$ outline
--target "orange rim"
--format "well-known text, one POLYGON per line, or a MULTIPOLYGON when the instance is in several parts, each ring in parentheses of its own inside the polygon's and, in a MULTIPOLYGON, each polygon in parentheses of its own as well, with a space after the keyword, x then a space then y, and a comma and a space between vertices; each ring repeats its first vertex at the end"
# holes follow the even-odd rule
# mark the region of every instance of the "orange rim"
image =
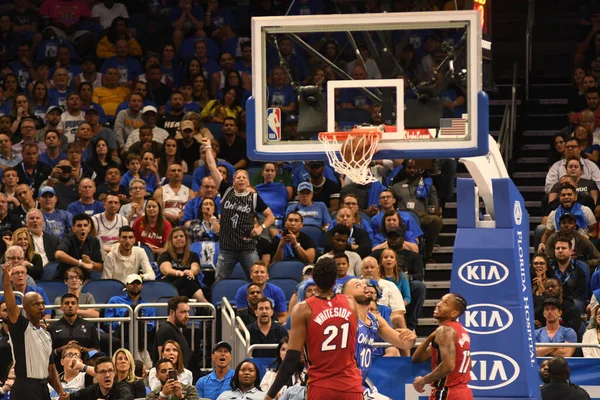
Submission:
POLYGON ((374 130, 371 131, 367 130, 362 131, 358 130, 359 131, 335 132, 322 132, 318 134, 319 139, 331 140, 336 139, 339 141, 345 141, 348 137, 353 136, 365 136, 369 137, 376 136, 380 139, 382 138, 382 132, 374 130))

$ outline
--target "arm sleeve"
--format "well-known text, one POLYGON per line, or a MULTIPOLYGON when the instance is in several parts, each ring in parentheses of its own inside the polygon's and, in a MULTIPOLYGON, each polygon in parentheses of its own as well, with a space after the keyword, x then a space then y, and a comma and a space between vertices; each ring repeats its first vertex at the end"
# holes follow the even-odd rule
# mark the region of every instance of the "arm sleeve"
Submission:
POLYGON ((203 376, 196 381, 195 387, 197 392, 199 396, 205 397, 204 394, 204 386, 205 380, 203 376))
POLYGON ((408 304, 410 304, 411 300, 411 296, 409 282, 407 276, 403 273, 400 281, 400 285, 401 291, 403 298, 407 303, 408 304))
POLYGON ((567 331, 565 335, 565 341, 568 343, 577 343, 577 336, 575 332, 572 328, 566 328, 567 331))
POLYGON ((103 268, 101 276, 101 279, 112 279, 112 278, 114 271, 114 263, 113 258, 109 253, 105 259, 103 264, 103 268))
POLYGON ((554 210, 550 212, 547 219, 546 228, 550 230, 556 230, 556 220, 555 222, 556 211, 554 210))
POLYGON ((274 294, 274 299, 273 299, 275 303, 274 311, 279 312, 287 312, 287 304, 285 296, 283 290, 278 287, 276 287, 277 289, 274 294))
POLYGON ((197 217, 197 205, 196 198, 194 198, 187 202, 184 208, 184 212, 181 223, 182 225, 186 222, 188 221, 195 220, 197 217))
POLYGON ((321 207, 321 212, 323 216, 323 225, 326 225, 331 224, 332 220, 326 205, 322 202, 318 202, 320 209, 321 207))
POLYGON ((268 207, 267 205, 259 194, 257 192, 256 196, 257 196, 256 208, 256 212, 263 213, 268 207))
POLYGON ((365 230, 361 229, 355 229, 357 243, 359 247, 355 251, 363 258, 367 256, 371 253, 372 249, 372 244, 371 240, 365 230))
POLYGON ((389 285, 390 290, 389 293, 389 300, 388 305, 392 311, 405 311, 406 309, 403 300, 402 294, 396 285, 389 285))
POLYGON ((120 147, 123 147, 125 144, 124 132, 125 126, 125 119, 127 111, 123 110, 118 112, 115 120, 114 127, 115 138, 120 147))

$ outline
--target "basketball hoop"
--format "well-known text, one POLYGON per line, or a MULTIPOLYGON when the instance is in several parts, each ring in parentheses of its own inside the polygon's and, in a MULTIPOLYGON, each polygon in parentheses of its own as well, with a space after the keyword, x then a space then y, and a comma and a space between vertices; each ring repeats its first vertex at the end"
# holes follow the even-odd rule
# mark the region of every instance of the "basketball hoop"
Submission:
POLYGON ((323 145, 330 164, 337 172, 346 176, 354 183, 364 185, 377 181, 377 179, 371 174, 370 165, 374 154, 377 150, 377 146, 382 136, 382 132, 375 129, 368 130, 364 129, 356 129, 350 132, 323 132, 319 134, 319 139, 323 145))

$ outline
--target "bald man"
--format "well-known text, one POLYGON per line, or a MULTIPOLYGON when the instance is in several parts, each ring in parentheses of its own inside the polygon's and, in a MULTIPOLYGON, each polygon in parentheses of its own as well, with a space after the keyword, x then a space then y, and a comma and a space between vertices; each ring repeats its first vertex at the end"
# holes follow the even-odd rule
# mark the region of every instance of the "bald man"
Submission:
POLYGON ((13 273, 20 275, 26 272, 19 261, 13 259, 7 255, 7 262, 2 266, 3 274, 3 287, 7 312, 6 322, 8 326, 15 359, 15 382, 11 390, 11 397, 16 399, 43 400, 49 399, 48 382, 59 394, 61 399, 67 399, 68 395, 63 390, 54 362, 52 351, 52 341, 49 333, 41 327, 45 312, 45 301, 38 292, 30 292, 24 295, 23 306, 26 316, 22 315, 18 307, 12 286, 11 277, 13 273))
POLYGON ((89 178, 84 178, 79 182, 78 191, 80 196, 79 200, 73 202, 67 207, 67 211, 74 215, 82 213, 90 216, 102 213, 105 211, 104 205, 101 201, 95 200, 94 195, 96 191, 96 186, 93 180, 89 178))

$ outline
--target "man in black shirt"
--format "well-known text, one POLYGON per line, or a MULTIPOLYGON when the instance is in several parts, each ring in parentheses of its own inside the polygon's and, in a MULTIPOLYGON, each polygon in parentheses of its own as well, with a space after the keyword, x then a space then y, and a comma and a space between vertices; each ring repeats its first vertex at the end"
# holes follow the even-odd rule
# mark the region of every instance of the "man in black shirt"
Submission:
POLYGON ((19 181, 28 185, 33 189, 34 195, 36 198, 40 186, 52 172, 52 167, 49 165, 42 162, 38 161, 39 151, 38 145, 34 143, 28 143, 23 145, 22 153, 23 161, 18 165, 15 168, 19 177, 19 181))
MULTIPOLYGON (((398 265, 406 274, 409 280, 411 295, 411 303, 407 306, 406 315, 406 321, 408 329, 416 329, 418 322, 418 318, 421 314, 426 294, 426 287, 423 281, 424 277, 424 267, 422 258, 419 254, 412 251, 403 249, 404 237, 401 228, 388 232, 387 243, 388 247, 396 251, 398 265)), ((370 255, 378 260, 384 249, 378 249, 370 255)))
POLYGON ((173 340, 179 343, 181 348, 184 366, 194 372, 198 370, 197 360, 190 347, 182 330, 186 329, 189 319, 190 306, 188 297, 182 296, 176 296, 168 300, 168 317, 166 323, 161 324, 159 329, 156 334, 155 346, 155 350, 154 354, 156 359, 160 358, 162 354, 162 350, 164 343, 168 340, 173 340))
POLYGON ((99 197, 104 194, 105 196, 109 194, 118 196, 122 205, 131 202, 128 198, 129 188, 125 186, 120 184, 121 178, 122 178, 120 170, 118 166, 109 166, 106 171, 105 179, 104 183, 98 186, 94 196, 96 200, 103 200, 99 197))
POLYGON ((0 300, 0 318, 2 321, 2 325, 0 329, 0 382, 4 382, 7 378, 10 367, 13 361, 12 356, 12 350, 10 342, 8 326, 7 320, 8 316, 6 303, 4 300, 0 300))
POLYGON ((256 311, 259 299, 263 297, 262 290, 260 286, 254 283, 250 283, 247 288, 247 295, 248 307, 239 311, 238 310, 238 315, 242 320, 246 326, 248 326, 257 321, 256 311))
POLYGON ((303 226, 303 218, 298 212, 290 212, 285 218, 283 231, 281 236, 277 235, 272 239, 271 246, 272 262, 287 260, 298 260, 304 263, 314 263, 316 254, 316 245, 313 239, 306 234, 300 231, 303 226))
POLYGON ((94 400, 98 399, 111 400, 134 400, 130 385, 126 382, 120 382, 115 380, 116 376, 115 367, 110 357, 103 356, 97 359, 94 368, 96 375, 96 379, 98 383, 95 384, 70 394, 70 400, 94 400))
POLYGON ((63 317, 49 326, 48 330, 51 336, 55 356, 60 358, 63 350, 68 344, 79 344, 81 353, 86 353, 93 349, 99 351, 100 345, 96 328, 96 324, 89 322, 78 316, 79 305, 77 296, 71 293, 67 293, 61 297, 61 310, 63 313, 63 317))
POLYGON ((313 201, 323 202, 327 207, 330 212, 337 211, 339 207, 340 195, 341 187, 339 182, 332 181, 325 177, 324 172, 324 161, 311 161, 304 164, 310 176, 309 180, 313 187, 313 201))
MULTIPOLYGON (((258 302, 256 312, 257 320, 248 327, 250 335, 250 340, 251 344, 278 344, 281 339, 288 336, 287 330, 280 324, 273 322, 273 316, 274 314, 272 304, 269 299, 262 297, 258 302)), ((276 350, 255 350, 252 355, 254 357, 261 357, 265 358, 277 356, 276 350)))
POLYGON ((67 269, 74 266, 81 269, 85 280, 89 279, 91 270, 102 271, 103 258, 102 257, 100 240, 94 236, 90 236, 92 221, 90 216, 86 214, 78 214, 73 217, 72 232, 63 236, 56 250, 55 254, 56 260, 60 262, 53 279, 62 280, 67 269))
POLYGON ((246 140, 237 135, 238 130, 235 118, 231 117, 225 117, 222 127, 223 138, 219 140, 220 148, 219 157, 225 160, 234 166, 236 170, 246 168, 248 162, 246 154, 246 140))
POLYGON ((172 91, 170 87, 162 82, 162 72, 160 67, 158 64, 154 64, 149 66, 146 72, 146 78, 148 85, 148 97, 154 101, 156 105, 160 108, 164 107, 169 99, 172 91))
MULTIPOLYGON (((184 98, 180 91, 175 91, 171 93, 170 100, 170 111, 163 116, 162 123, 162 128, 168 132, 170 137, 175 137, 176 133, 180 130, 180 125, 184 115, 185 115, 184 108, 184 98)), ((193 164, 188 167, 193 169, 193 164)), ((195 155, 198 156, 199 153, 195 155)))
POLYGON ((586 400, 590 399, 589 394, 582 388, 570 382, 570 372, 567 360, 562 357, 553 357, 548 363, 548 372, 550 376, 550 383, 545 384, 541 389, 542 400, 562 400, 566 399, 573 400, 586 400))
POLYGON ((11 283, 11 277, 12 267, 21 265, 13 262, 8 262, 2 265, 3 273, 3 287, 7 313, 6 320, 9 330, 15 358, 15 382, 11 390, 11 398, 18 399, 41 400, 49 399, 48 382, 59 394, 61 399, 67 398, 60 382, 59 376, 54 363, 51 338, 49 333, 41 327, 41 322, 44 318, 45 308, 44 300, 38 292, 28 292, 23 299, 23 309, 28 317, 24 317, 18 307, 11 283))
POLYGON ((194 162, 199 159, 200 151, 200 143, 194 138, 195 128, 193 121, 189 120, 181 121, 180 127, 181 139, 177 139, 179 153, 183 160, 187 163, 190 174, 193 169, 194 162))

